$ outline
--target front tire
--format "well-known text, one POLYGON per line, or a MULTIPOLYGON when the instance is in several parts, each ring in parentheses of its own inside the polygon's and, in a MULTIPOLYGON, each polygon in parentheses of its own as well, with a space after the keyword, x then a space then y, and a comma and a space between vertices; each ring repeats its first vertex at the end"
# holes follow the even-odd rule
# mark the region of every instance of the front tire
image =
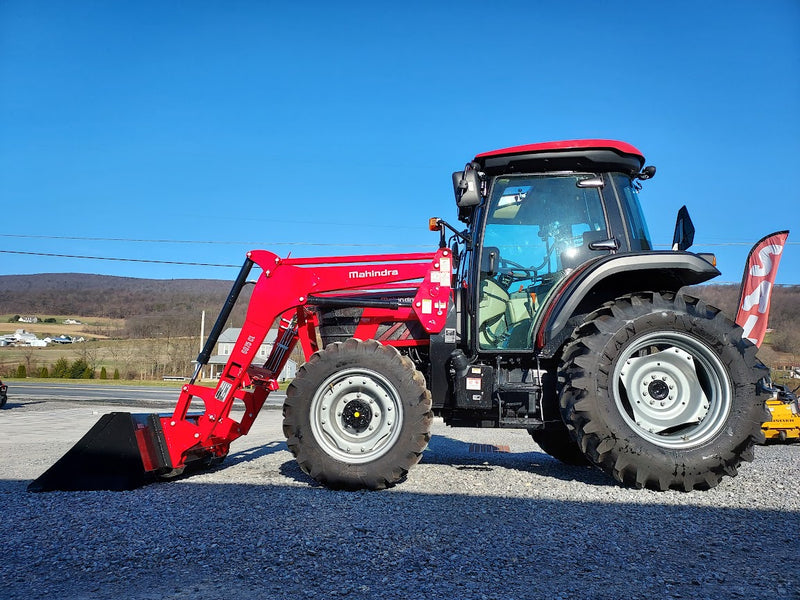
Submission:
POLYGON ((566 347, 560 370, 562 416, 585 457, 625 485, 658 490, 678 489, 687 491, 715 487, 726 474, 734 477, 741 462, 753 460, 753 445, 764 440, 761 424, 769 417, 762 397, 757 392, 756 383, 764 374, 755 357, 756 348, 741 337, 741 330, 720 312, 694 298, 666 293, 642 293, 622 297, 596 310, 574 333, 566 347))
POLYGON ((395 348, 383 345, 373 340, 362 341, 351 339, 331 344, 315 354, 299 370, 288 390, 283 412, 283 428, 289 448, 295 456, 302 470, 321 483, 334 489, 382 489, 401 481, 412 466, 418 462, 429 440, 432 421, 431 398, 423 377, 410 359, 401 355, 395 348))

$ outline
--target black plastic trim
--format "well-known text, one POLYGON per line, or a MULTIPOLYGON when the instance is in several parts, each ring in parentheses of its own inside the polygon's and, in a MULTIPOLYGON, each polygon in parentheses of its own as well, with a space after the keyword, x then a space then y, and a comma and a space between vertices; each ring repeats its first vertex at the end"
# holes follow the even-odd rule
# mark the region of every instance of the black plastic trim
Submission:
POLYGON ((580 305, 592 292, 604 283, 623 280, 629 284, 618 295, 638 290, 675 291, 684 286, 702 283, 720 275, 719 270, 695 253, 663 251, 659 252, 629 253, 614 255, 599 258, 579 268, 573 277, 567 279, 552 300, 551 307, 545 308, 545 320, 538 325, 536 334, 544 329, 544 346, 562 330, 571 316, 577 312, 580 305))
POLYGON ((643 157, 636 155, 621 154, 611 149, 581 149, 571 149, 480 157, 479 162, 482 171, 491 176, 502 174, 521 173, 533 173, 567 171, 607 172, 612 171, 625 173, 632 176, 639 172, 643 164, 643 157))
POLYGON ((322 307, 331 307, 348 308, 352 307, 363 308, 377 308, 395 310, 400 306, 400 302, 396 299, 386 300, 353 296, 343 297, 331 297, 309 296, 307 304, 322 307))

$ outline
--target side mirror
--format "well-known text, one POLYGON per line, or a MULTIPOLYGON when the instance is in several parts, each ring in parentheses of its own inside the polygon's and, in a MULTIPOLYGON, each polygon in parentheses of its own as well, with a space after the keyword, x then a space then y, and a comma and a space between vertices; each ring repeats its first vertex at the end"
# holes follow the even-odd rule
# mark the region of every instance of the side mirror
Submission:
POLYGON ((469 168, 462 171, 453 172, 453 183, 456 202, 459 208, 471 207, 479 205, 481 201, 481 183, 478 171, 469 168))
POLYGON ((695 229, 685 205, 678 211, 673 239, 672 251, 683 251, 688 249, 693 243, 695 229))
POLYGON ((650 179, 654 177, 656 172, 656 166, 646 166, 643 171, 636 175, 636 178, 640 180, 646 180, 650 179))

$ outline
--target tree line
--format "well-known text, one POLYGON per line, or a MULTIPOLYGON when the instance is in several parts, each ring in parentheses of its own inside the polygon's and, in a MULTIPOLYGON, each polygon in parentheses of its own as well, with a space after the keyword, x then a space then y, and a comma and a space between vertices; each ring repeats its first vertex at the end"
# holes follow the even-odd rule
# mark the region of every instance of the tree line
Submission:
MULTIPOLYGON (((800 284, 792 286, 775 286, 772 293, 768 327, 773 331, 769 334, 768 341, 772 349, 778 352, 796 355, 800 361, 800 284)), ((735 285, 712 285, 696 286, 689 289, 688 293, 698 296, 709 304, 718 307, 732 319, 735 319, 739 302, 739 287, 735 285)))
POLYGON ((119 370, 115 368, 111 377, 109 377, 106 367, 101 367, 99 372, 83 358, 78 358, 71 362, 64 357, 60 357, 49 369, 46 365, 33 370, 35 371, 29 374, 25 364, 19 364, 13 375, 18 378, 25 378, 29 376, 44 378, 77 379, 93 379, 98 378, 102 380, 113 379, 118 380, 121 378, 119 370))
MULTIPOLYGON (((15 376, 23 366, 26 376, 43 376, 46 369, 47 377, 149 379, 170 375, 192 374, 194 366, 192 362, 200 348, 200 314, 206 310, 206 335, 210 330, 229 290, 230 282, 213 280, 152 280, 76 274, 0 276, 0 314, 73 315, 87 317, 117 317, 125 319, 122 328, 97 333, 119 340, 138 340, 134 343, 120 344, 88 341, 75 351, 68 365, 51 363, 35 349, 25 350, 22 364, 4 362, 0 351, 0 376, 15 376), (107 372, 118 365, 117 373, 107 372)), ((800 286, 775 286, 768 326, 773 330, 766 339, 772 350, 789 355, 785 360, 800 363, 800 286)), ((733 320, 738 306, 738 285, 710 285, 690 287, 686 291, 721 309, 733 320)), ((251 288, 247 286, 227 326, 242 326, 251 288)))

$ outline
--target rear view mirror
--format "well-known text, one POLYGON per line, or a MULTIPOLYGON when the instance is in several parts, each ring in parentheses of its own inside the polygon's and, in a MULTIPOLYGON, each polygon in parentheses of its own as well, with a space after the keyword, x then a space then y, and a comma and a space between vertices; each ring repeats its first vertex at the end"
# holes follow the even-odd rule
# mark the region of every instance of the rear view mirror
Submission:
POLYGON ((683 251, 688 249, 693 243, 695 229, 685 205, 678 211, 673 240, 672 251, 683 251))
POLYGON ((469 168, 463 171, 458 171, 453 173, 453 183, 456 202, 459 208, 470 207, 479 205, 481 200, 481 183, 478 171, 469 168))

